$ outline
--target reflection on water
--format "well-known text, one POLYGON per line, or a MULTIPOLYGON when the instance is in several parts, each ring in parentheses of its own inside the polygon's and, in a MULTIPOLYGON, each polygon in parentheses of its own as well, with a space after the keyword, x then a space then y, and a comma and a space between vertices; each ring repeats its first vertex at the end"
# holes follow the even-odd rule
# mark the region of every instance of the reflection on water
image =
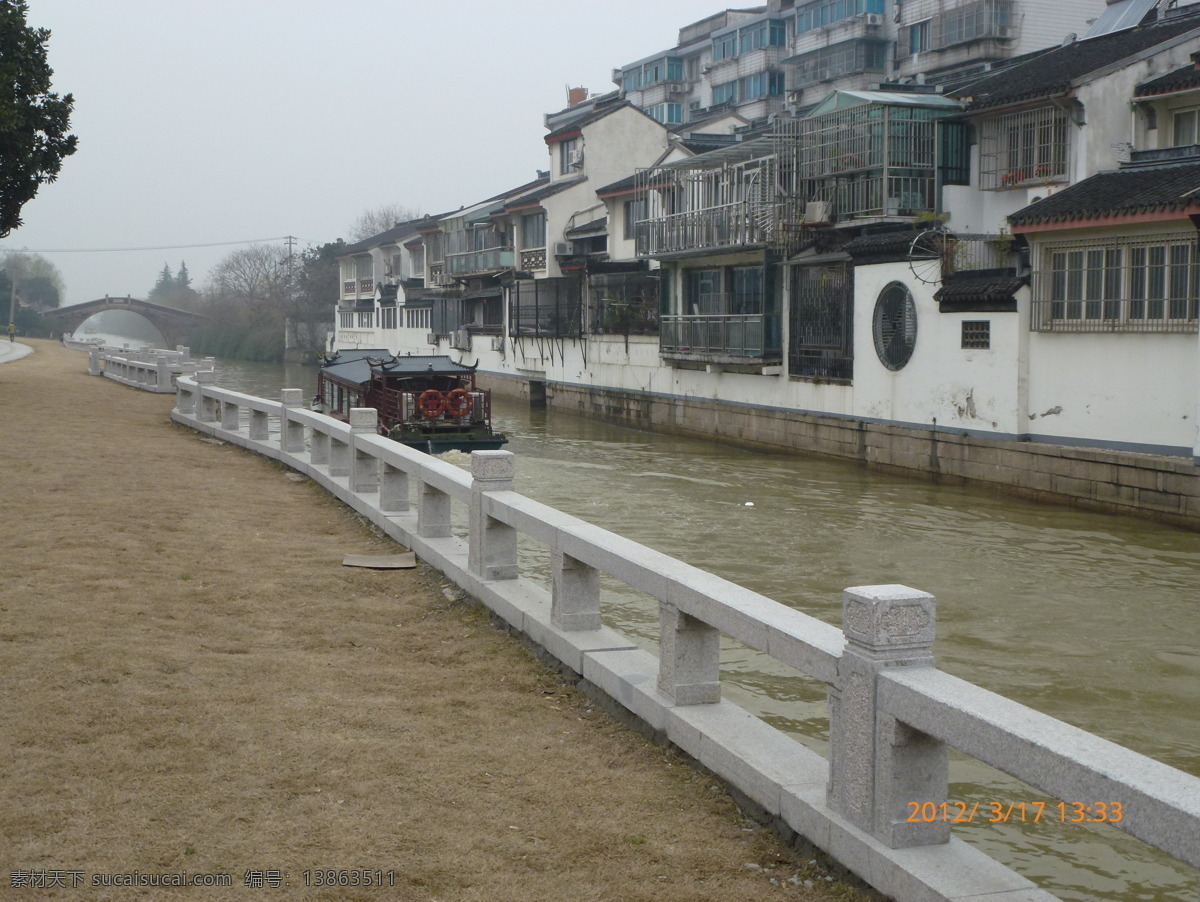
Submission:
MULTIPOLYGON (((518 461, 516 488, 531 497, 728 578, 830 623, 840 624, 842 589, 856 585, 902 582, 938 597, 937 660, 947 671, 1190 773, 1200 775, 1200 626, 1200 535, 1150 523, 1018 501, 984 489, 932 485, 928 481, 884 475, 842 461, 751 452, 695 440, 662 436, 497 399, 496 428, 507 433, 518 461)), ((1148 850, 1118 831, 1045 821, 1034 824, 974 824, 958 833, 1067 900, 1191 900, 1200 898, 1197 873, 1148 850)), ((822 752, 827 736, 825 689, 752 650, 727 642, 722 657, 725 695, 822 752)), ((271 398, 286 386, 313 392, 315 369, 229 362, 218 371, 219 384, 271 398)), ((953 799, 1017 802, 1044 798, 1031 789, 972 760, 955 759, 953 799)), ((605 618, 649 648, 657 639, 657 611, 649 599, 604 579, 605 618)), ((549 559, 543 548, 524 549, 523 570, 546 573, 549 559)))

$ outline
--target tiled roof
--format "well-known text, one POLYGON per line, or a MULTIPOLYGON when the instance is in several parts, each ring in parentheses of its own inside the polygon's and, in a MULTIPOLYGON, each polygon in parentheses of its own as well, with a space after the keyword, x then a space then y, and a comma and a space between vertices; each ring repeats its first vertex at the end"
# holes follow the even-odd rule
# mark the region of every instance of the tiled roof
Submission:
POLYGON ((900 229, 864 234, 856 237, 845 245, 844 250, 851 255, 856 265, 899 260, 906 258, 914 240, 924 229, 904 228, 900 229))
POLYGON ((637 183, 637 175, 632 175, 614 182, 597 189, 597 195, 603 197, 618 194, 631 192, 635 190, 637 183))
POLYGON ((968 113, 1067 93, 1077 79, 1200 27, 1200 14, 1192 13, 1160 20, 1147 25, 1077 41, 1031 57, 1023 62, 1004 68, 953 92, 952 96, 967 101, 968 113))
POLYGON ((938 301, 942 312, 1012 312, 1016 310, 1015 292, 1028 283, 1028 278, 1012 276, 1010 271, 982 271, 960 274, 946 280, 934 295, 934 299, 938 301))
POLYGON ((534 191, 514 198, 503 205, 506 211, 537 205, 544 199, 583 182, 587 180, 585 176, 553 182, 546 184, 534 191))
POLYGON ((629 108, 638 109, 629 102, 623 100, 618 102, 611 101, 601 104, 597 104, 595 111, 578 119, 572 121, 547 134, 544 139, 547 144, 552 143, 564 137, 577 132, 583 127, 608 116, 620 109, 629 108))
POLYGON ((1146 81, 1139 85, 1135 91, 1135 96, 1142 97, 1150 96, 1193 88, 1200 87, 1200 71, 1195 64, 1189 64, 1166 74, 1146 81))
POLYGON ((426 217, 422 217, 397 224, 390 229, 353 244, 346 245, 338 249, 337 256, 342 256, 364 252, 383 245, 396 242, 400 239, 416 233, 420 225, 425 221, 426 217))
POLYGON ((1099 173, 1032 204, 1009 216, 1012 227, 1127 214, 1179 210, 1200 210, 1200 162, 1182 165, 1125 169, 1099 173))

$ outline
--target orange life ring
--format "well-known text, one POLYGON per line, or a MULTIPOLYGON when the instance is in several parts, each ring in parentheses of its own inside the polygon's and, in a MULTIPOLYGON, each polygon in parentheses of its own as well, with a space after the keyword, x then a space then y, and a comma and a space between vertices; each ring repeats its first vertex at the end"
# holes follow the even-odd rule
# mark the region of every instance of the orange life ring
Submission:
POLYGON ((470 392, 462 388, 456 388, 450 392, 445 401, 445 410, 450 417, 460 418, 469 415, 472 409, 473 401, 470 392))
POLYGON ((441 392, 435 389, 425 390, 419 397, 417 403, 419 411, 428 419, 433 419, 442 414, 446 406, 446 398, 441 392))

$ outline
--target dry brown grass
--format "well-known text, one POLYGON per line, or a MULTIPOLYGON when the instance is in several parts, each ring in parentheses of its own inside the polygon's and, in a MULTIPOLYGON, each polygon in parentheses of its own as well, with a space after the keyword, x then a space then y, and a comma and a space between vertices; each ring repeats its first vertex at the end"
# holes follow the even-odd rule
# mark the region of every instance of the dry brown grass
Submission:
POLYGON ((0 898, 175 899, 482 900, 702 900, 859 898, 744 818, 712 780, 600 713, 470 604, 454 600, 434 571, 372 571, 339 566, 344 553, 385 553, 395 549, 320 490, 276 465, 168 423, 172 397, 153 396, 87 375, 85 357, 48 342, 34 342, 36 354, 0 367, 0 561, 0 880, 0 898), (233 875, 233 888, 44 890, 11 888, 10 872, 37 868, 104 873, 221 872, 233 875), (395 888, 304 889, 304 870, 364 868, 395 871, 395 888), (246 870, 286 871, 286 889, 246 889, 246 870))

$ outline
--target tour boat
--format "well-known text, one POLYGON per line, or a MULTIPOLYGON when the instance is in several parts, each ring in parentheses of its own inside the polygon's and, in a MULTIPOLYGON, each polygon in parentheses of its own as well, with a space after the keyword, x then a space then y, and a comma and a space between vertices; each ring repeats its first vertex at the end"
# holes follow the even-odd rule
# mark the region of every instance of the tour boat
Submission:
POLYGON ((435 455, 447 451, 496 450, 508 441, 506 436, 491 429, 491 392, 476 387, 475 367, 456 363, 447 356, 423 355, 396 356, 379 349, 352 349, 323 355, 315 401, 317 409, 348 422, 350 409, 368 407, 378 411, 380 433, 406 445, 435 455))

